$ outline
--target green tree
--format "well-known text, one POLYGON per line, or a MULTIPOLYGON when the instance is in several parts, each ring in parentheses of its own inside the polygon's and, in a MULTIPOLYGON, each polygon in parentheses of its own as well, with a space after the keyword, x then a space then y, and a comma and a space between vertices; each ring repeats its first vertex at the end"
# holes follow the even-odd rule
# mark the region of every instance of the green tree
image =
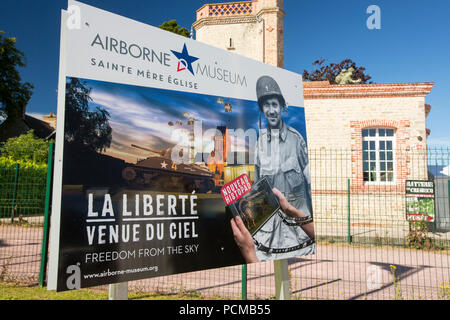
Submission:
POLYGON ((165 22, 161 25, 158 27, 160 28, 167 31, 186 37, 190 37, 190 31, 184 27, 180 27, 177 22, 176 20, 171 20, 167 22, 165 22))
POLYGON ((65 141, 72 146, 80 150, 99 152, 103 151, 110 147, 112 139, 112 129, 109 124, 110 113, 106 110, 97 106, 94 111, 89 111, 89 104, 92 100, 90 96, 91 88, 86 87, 86 83, 76 78, 71 78, 66 84, 66 100, 65 123, 65 141))
POLYGON ((36 137, 33 130, 30 130, 29 132, 16 137, 10 138, 4 143, 2 145, 0 149, 0 153, 2 157, 6 157, 16 161, 22 160, 31 161, 34 163, 40 163, 47 164, 48 154, 49 141, 45 141, 36 137))
POLYGON ((328 81, 332 84, 336 84, 335 79, 340 73, 343 69, 347 69, 351 67, 355 70, 352 79, 355 80, 361 79, 360 84, 373 83, 369 81, 372 77, 366 74, 365 73, 365 67, 358 67, 355 62, 350 59, 345 59, 339 63, 334 63, 324 64, 328 59, 320 59, 313 62, 312 64, 315 68, 310 71, 304 70, 303 75, 303 79, 306 81, 328 81))
POLYGON ((23 83, 22 82, 18 69, 25 66, 25 54, 16 48, 16 38, 13 38, 4 36, 5 32, 0 30, 0 107, 7 117, 6 121, 12 121, 16 119, 20 116, 32 95, 33 85, 27 82, 23 83))

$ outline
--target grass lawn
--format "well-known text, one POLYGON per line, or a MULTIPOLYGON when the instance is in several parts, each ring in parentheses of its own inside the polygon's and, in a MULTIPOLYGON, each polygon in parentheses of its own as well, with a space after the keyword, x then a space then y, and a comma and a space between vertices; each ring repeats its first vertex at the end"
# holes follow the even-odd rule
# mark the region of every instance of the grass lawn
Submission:
MULTIPOLYGON (((89 289, 84 289, 61 292, 49 291, 45 288, 40 288, 37 286, 21 286, 6 284, 0 284, 0 300, 108 300, 108 293, 109 292, 89 289)), ((129 300, 200 300, 211 299, 209 298, 205 298, 195 292, 188 292, 184 294, 170 295, 162 295, 147 293, 133 293, 129 292, 129 300)), ((216 300, 219 298, 214 298, 212 299, 216 300)))

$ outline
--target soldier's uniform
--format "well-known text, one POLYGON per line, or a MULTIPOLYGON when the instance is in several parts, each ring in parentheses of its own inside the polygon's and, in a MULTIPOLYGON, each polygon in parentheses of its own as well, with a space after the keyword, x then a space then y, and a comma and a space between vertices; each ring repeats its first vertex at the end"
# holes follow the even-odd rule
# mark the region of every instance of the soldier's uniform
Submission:
MULTIPOLYGON (((287 201, 306 216, 312 218, 312 207, 310 191, 310 185, 309 166, 307 148, 305 141, 300 133, 282 121, 280 130, 261 130, 255 152, 255 182, 266 176, 272 186, 278 189, 286 197, 287 201), (272 150, 278 154, 278 159, 275 160, 275 154, 271 154, 272 150)), ((257 257, 260 261, 280 259, 315 253, 315 245, 313 239, 309 238, 300 226, 295 224, 292 218, 287 216, 281 209, 276 213, 266 223, 254 236, 257 257)), ((273 81, 266 81, 262 90, 258 92, 258 98, 263 97, 265 93, 273 95, 280 91, 277 84, 273 81)))

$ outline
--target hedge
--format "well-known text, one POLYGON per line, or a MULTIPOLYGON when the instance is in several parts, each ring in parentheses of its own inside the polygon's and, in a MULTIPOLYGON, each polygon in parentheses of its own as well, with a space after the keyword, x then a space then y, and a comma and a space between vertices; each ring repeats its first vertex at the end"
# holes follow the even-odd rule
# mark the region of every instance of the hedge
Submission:
POLYGON ((14 208, 14 217, 44 214, 44 209, 46 185, 47 165, 37 163, 27 160, 14 160, 10 157, 0 156, 0 218, 11 217, 14 208), (15 182, 16 170, 18 164, 17 177, 17 185, 15 182), (15 200, 14 195, 15 185, 16 189, 15 200))

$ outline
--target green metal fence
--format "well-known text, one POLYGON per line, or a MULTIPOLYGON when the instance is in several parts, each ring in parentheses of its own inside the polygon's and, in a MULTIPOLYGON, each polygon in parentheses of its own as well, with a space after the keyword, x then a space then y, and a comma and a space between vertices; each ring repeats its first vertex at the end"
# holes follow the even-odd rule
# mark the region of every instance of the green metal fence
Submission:
POLYGON ((40 164, 29 161, 17 161, 4 157, 0 157, 0 219, 10 218, 11 220, 20 219, 21 222, 26 217, 33 217, 42 215, 45 202, 45 189, 47 170, 47 164, 40 164))
POLYGON ((44 220, 46 211, 50 208, 50 196, 51 182, 48 178, 52 173, 51 166, 47 165, 53 161, 53 143, 50 143, 48 159, 38 162, 31 160, 35 151, 24 148, 16 152, 23 155, 23 159, 19 159, 0 154, 0 281, 21 281, 34 282, 38 279, 41 260, 45 263, 46 255, 42 250, 44 220))
MULTIPOLYGON (((396 150, 394 160, 393 181, 364 182, 364 153, 352 150, 322 149, 309 151, 312 181, 312 191, 317 251, 315 255, 289 259, 290 289, 292 299, 450 299, 450 293, 450 224, 448 179, 450 160, 450 150, 446 148, 430 148, 423 150, 396 150), (435 219, 432 223, 406 221, 405 180, 429 180, 435 182, 436 198, 435 219)), ((246 266, 246 283, 241 283, 241 266, 164 277, 130 283, 130 288, 170 293, 182 290, 207 295, 217 295, 230 298, 266 299, 275 297, 274 262, 264 262, 246 266)))
MULTIPOLYGON (((315 255, 288 259, 291 297, 297 299, 450 299, 450 205, 449 198, 450 150, 446 148, 429 148, 424 150, 396 150, 393 162, 393 181, 364 182, 364 155, 362 151, 321 149, 309 151, 312 182, 312 191, 317 251, 315 255), (435 185, 435 218, 433 222, 411 222, 406 220, 405 180, 424 180, 433 181, 435 185)), ((129 282, 129 290, 165 293, 183 293, 191 295, 216 296, 238 299, 266 299, 275 297, 274 262, 263 262, 244 266, 237 266, 129 282)), ((39 272, 43 275, 40 262, 42 249, 46 247, 41 238, 46 237, 42 226, 32 227, 10 223, 11 203, 0 227, 0 280, 22 277, 37 283, 39 272)), ((10 194, 14 193, 13 183, 16 174, 10 173, 8 183, 10 194)), ((41 189, 45 190, 47 175, 43 175, 41 189)), ((44 218, 45 204, 40 215, 44 218)), ((15 192, 20 193, 21 183, 15 192)))

